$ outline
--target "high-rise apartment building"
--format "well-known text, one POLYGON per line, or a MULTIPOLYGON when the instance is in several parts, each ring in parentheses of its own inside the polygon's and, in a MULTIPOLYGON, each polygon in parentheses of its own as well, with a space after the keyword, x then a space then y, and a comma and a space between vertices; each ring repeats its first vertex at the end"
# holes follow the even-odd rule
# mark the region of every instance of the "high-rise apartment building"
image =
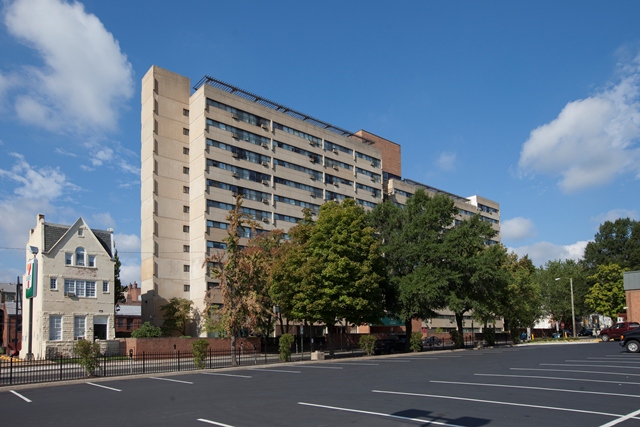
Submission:
MULTIPOLYGON (((143 319, 158 325, 162 323, 161 305, 173 297, 192 299, 197 309, 203 310, 206 290, 217 288, 218 283, 208 275, 204 259, 214 251, 225 249, 228 210, 233 208, 236 195, 244 195, 243 209, 258 222, 263 230, 281 229, 287 232, 302 216, 302 209, 306 207, 316 211, 324 201, 352 198, 365 208, 372 208, 388 195, 398 203, 404 203, 420 184, 401 179, 400 145, 365 131, 350 132, 213 78, 205 77, 191 88, 189 79, 153 65, 144 77, 142 83, 141 216, 142 262, 141 266, 143 319)), ((463 213, 479 211, 499 229, 499 204, 475 196, 467 199, 451 195, 463 213)), ((243 245, 251 236, 251 230, 245 230, 240 241, 243 245)), ((424 186, 433 193, 442 191, 424 186)))

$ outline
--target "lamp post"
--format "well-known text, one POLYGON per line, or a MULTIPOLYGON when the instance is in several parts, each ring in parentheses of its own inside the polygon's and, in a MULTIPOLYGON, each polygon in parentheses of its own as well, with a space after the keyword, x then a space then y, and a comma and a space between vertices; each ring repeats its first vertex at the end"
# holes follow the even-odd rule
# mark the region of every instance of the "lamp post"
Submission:
MULTIPOLYGON (((572 333, 574 338, 576 337, 576 329, 575 318, 574 299, 573 286, 572 281, 572 277, 570 277, 570 283, 571 299, 572 319, 572 325, 573 329, 572 333)), ((562 278, 557 278, 554 280, 558 281, 562 278)))

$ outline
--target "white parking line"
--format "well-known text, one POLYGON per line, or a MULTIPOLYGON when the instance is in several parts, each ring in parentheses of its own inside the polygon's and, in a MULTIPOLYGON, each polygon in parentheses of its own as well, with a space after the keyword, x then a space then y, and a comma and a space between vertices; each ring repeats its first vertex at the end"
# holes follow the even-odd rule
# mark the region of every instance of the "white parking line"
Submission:
POLYGON ((610 427, 620 423, 627 420, 635 417, 635 416, 640 414, 640 410, 638 410, 617 419, 605 424, 604 424, 599 427, 610 427))
POLYGON ((19 393, 13 390, 10 390, 11 393, 17 396, 23 400, 29 403, 33 402, 32 401, 19 393))
POLYGON ((150 377, 148 378, 159 380, 174 382, 188 384, 193 384, 193 382, 178 380, 168 378, 158 377, 150 377))
POLYGON ((406 417, 390 414, 369 411, 346 408, 331 406, 315 404, 303 402, 298 402, 299 405, 301 405, 319 408, 348 412, 363 414, 368 415, 372 415, 401 420, 408 421, 412 421, 419 422, 423 425, 434 425, 452 427, 463 427, 458 425, 445 423, 444 422, 432 421, 421 418, 414 418, 406 417))
POLYGON ((350 365, 363 366, 379 366, 379 363, 368 363, 350 362, 331 362, 334 364, 350 365))
POLYGON ((206 423, 223 427, 233 427, 233 426, 226 424, 213 421, 201 418, 196 420, 202 422, 206 423))
POLYGON ((579 370, 557 369, 549 369, 527 368, 510 368, 511 370, 530 371, 536 371, 559 372, 565 372, 581 373, 596 374, 613 375, 636 376, 640 376, 640 374, 621 373, 617 373, 608 371, 587 371, 579 370))
MULTIPOLYGON (((598 361, 615 361, 621 363, 623 363, 640 364, 640 361, 634 360, 630 360, 626 357, 622 358, 602 358, 590 357, 589 356, 588 361, 592 361, 591 360, 595 363, 598 361)), ((572 360, 566 360, 569 361, 574 361, 572 360)))
POLYGON ((212 372, 201 372, 199 373, 204 375, 221 376, 231 377, 248 378, 252 378, 252 376, 243 375, 235 374, 216 373, 212 372))
POLYGON ((400 392, 388 391, 372 390, 372 392, 377 393, 400 395, 433 398, 437 399, 456 400, 473 402, 494 404, 499 405, 521 407, 526 407, 538 409, 544 409, 568 412, 572 412, 615 417, 621 417, 623 415, 593 411, 574 409, 568 408, 537 405, 516 403, 499 401, 493 401, 481 399, 466 398, 450 396, 436 395, 424 394, 418 393, 400 392))
POLYGON ((494 374, 473 374, 478 376, 501 377, 521 378, 544 379, 567 381, 593 382, 598 383, 624 384, 627 385, 640 385, 640 382, 625 382, 606 380, 582 379, 578 378, 558 377, 547 376, 523 375, 494 374))
POLYGON ((271 369, 264 369, 254 368, 249 370, 254 371, 272 372, 287 373, 292 373, 299 374, 302 372, 300 371, 283 370, 271 369))
POLYGON ((380 362, 385 363, 410 363, 410 360, 406 360, 404 359, 402 360, 380 360, 380 362))
POLYGON ((102 388, 107 389, 118 392, 121 392, 122 390, 110 387, 104 386, 105 385, 96 384, 91 382, 87 382, 85 383, 93 386, 102 388))
POLYGON ((298 368, 302 368, 317 369, 325 369, 342 370, 343 368, 344 367, 339 367, 321 366, 314 366, 304 365, 300 365, 296 367, 298 368))
POLYGON ((548 363, 541 363, 540 366, 563 366, 584 367, 588 367, 595 366, 604 368, 605 367, 611 368, 630 369, 640 369, 640 367, 632 366, 609 365, 605 365, 599 364, 599 365, 577 364, 570 364, 548 363))
POLYGON ((562 389, 541 387, 510 385, 499 384, 483 383, 464 382, 442 381, 432 380, 429 382, 436 383, 460 385, 482 386, 486 387, 509 388, 524 389, 548 391, 563 392, 569 393, 588 394, 601 395, 625 397, 640 398, 640 395, 628 394, 601 392, 577 390, 562 389))

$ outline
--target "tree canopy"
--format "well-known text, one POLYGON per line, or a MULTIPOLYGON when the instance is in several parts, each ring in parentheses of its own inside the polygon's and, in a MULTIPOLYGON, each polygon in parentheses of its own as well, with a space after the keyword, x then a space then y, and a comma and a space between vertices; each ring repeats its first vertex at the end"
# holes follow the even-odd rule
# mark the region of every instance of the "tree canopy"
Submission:
POLYGON ((600 313, 615 319, 619 313, 623 311, 626 304, 626 297, 623 284, 623 274, 625 270, 616 264, 598 265, 596 274, 587 278, 594 283, 588 291, 584 299, 586 304, 593 312, 600 313))
POLYGON ((602 265, 615 264, 624 269, 631 270, 636 270, 640 269, 640 222, 626 218, 619 218, 613 222, 607 221, 600 225, 598 232, 595 234, 594 241, 587 243, 584 254, 584 263, 590 274, 594 274, 598 266, 602 265))
POLYGON ((165 335, 171 335, 175 333, 184 336, 188 335, 188 328, 192 320, 193 310, 192 311, 193 301, 183 298, 172 297, 167 304, 161 306, 160 308, 163 312, 164 322, 162 326, 162 329, 165 335))

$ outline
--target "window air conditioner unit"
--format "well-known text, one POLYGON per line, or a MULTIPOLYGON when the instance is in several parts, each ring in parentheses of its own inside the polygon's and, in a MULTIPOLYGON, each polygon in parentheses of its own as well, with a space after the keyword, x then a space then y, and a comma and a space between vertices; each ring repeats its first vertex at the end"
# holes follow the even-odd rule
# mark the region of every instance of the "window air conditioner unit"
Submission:
POLYGON ((313 174, 310 174, 309 177, 312 181, 315 181, 316 178, 315 177, 313 174))
POLYGON ((64 295, 70 297, 75 297, 75 292, 65 292, 64 295))
POLYGON ((269 185, 270 183, 270 181, 265 179, 263 181, 262 179, 262 184, 265 185, 269 185))
POLYGON ((236 133, 232 133, 232 135, 231 135, 233 139, 238 140, 239 140, 239 135, 236 133))
POLYGON ((263 198, 261 199, 262 203, 267 204, 269 204, 269 199, 267 198, 263 198))
POLYGON ((376 166, 374 162, 372 162, 369 164, 373 167, 375 167, 376 166))
POLYGON ((314 147, 318 146, 317 145, 315 141, 310 141, 309 144, 310 146, 314 147))
POLYGON ((334 165, 333 168, 335 171, 339 171, 339 167, 334 165))
POLYGON ((315 157, 311 155, 307 156, 309 157, 309 161, 312 163, 315 163, 315 157))
POLYGON ((263 164, 261 165, 267 167, 269 166, 269 162, 265 161, 264 161, 260 164, 263 164))
POLYGON ((268 124, 266 123, 262 123, 261 126, 262 129, 268 131, 270 129, 268 124))
POLYGON ((338 154, 338 150, 334 148, 333 147, 332 151, 334 154, 338 154))
POLYGON ((232 193, 231 193, 233 197, 235 197, 239 194, 238 193, 237 191, 232 191, 232 193))
POLYGON ((333 184, 335 187, 339 187, 339 183, 338 181, 334 181, 333 184))
POLYGON ((233 151, 232 153, 232 157, 237 158, 239 157, 239 155, 238 151, 233 151))
POLYGON ((310 196, 313 198, 316 198, 316 194, 314 192, 310 192, 310 196))
POLYGON ((232 116, 231 116, 233 120, 238 121, 239 121, 239 118, 237 114, 232 114, 232 116))
POLYGON ((267 149, 269 148, 269 144, 265 142, 263 142, 262 144, 261 142, 261 146, 264 148, 268 148, 267 149))
POLYGON ((372 175, 371 180, 372 182, 376 182, 375 176, 374 178, 372 175))
POLYGON ((233 172, 232 175, 233 178, 239 178, 239 174, 237 172, 233 172))
POLYGON ((271 222, 270 221, 268 217, 262 217, 262 222, 267 223, 271 222))

